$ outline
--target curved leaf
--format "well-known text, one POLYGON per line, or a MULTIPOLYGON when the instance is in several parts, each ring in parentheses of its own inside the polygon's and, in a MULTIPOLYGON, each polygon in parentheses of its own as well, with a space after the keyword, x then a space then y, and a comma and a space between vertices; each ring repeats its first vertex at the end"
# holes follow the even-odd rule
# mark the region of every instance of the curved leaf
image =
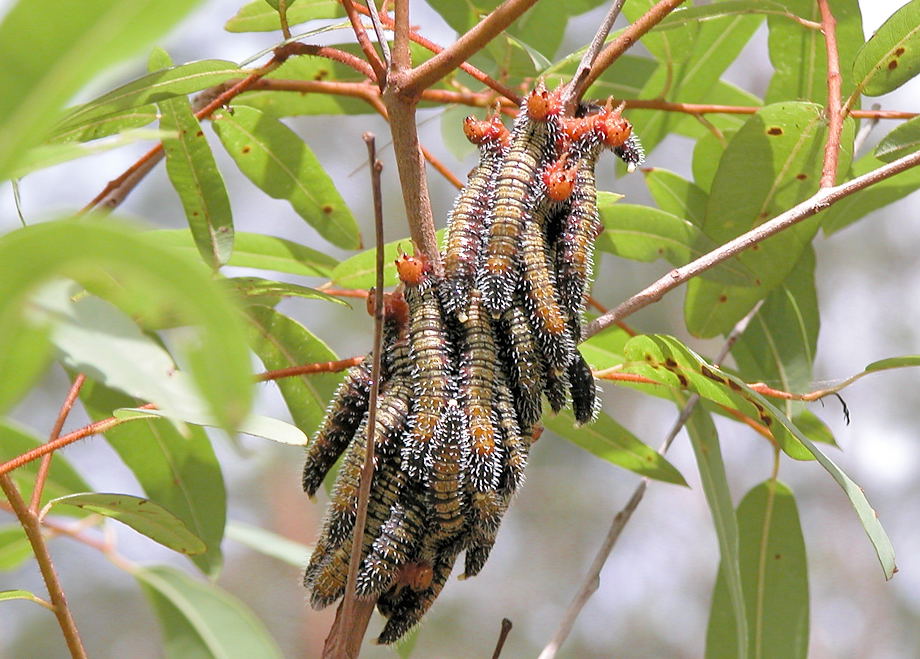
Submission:
POLYGON ((261 622, 242 602, 213 584, 194 580, 184 573, 166 566, 154 566, 136 569, 133 574, 156 611, 164 638, 164 655, 169 658, 184 659, 188 657, 210 657, 216 659, 235 659, 239 657, 256 657, 267 659, 282 659, 281 651, 261 622))
POLYGON ((708 194, 694 183, 669 170, 654 167, 643 170, 644 180, 653 199, 660 209, 671 214, 688 221, 695 226, 701 226, 705 218, 706 207, 708 200, 708 194))
POLYGON ((337 246, 349 249, 360 248, 360 235, 355 219, 315 155, 297 134, 276 119, 250 107, 237 105, 232 111, 221 111, 213 115, 212 124, 227 151, 247 177, 271 197, 288 200, 296 212, 325 238, 337 246))
POLYGON ((601 412, 596 420, 589 425, 577 426, 570 410, 564 410, 557 415, 544 414, 543 421, 545 427, 574 444, 607 461, 649 478, 679 485, 687 485, 686 481, 677 469, 659 453, 642 442, 638 438, 608 415, 601 412))
POLYGON ((236 521, 231 521, 227 527, 227 537, 248 547, 253 550, 274 558, 300 569, 304 568, 311 554, 311 548, 265 529, 236 521))
POLYGON ((29 591, 21 590, 2 590, 0 593, 0 602, 18 599, 28 600, 50 609, 52 608, 50 604, 29 591))
POLYGON ((206 551, 206 544, 186 526, 180 519, 164 508, 148 499, 124 494, 94 493, 80 493, 52 499, 48 505, 53 511, 58 506, 74 506, 90 512, 117 520, 164 546, 184 554, 197 554, 206 551))
MULTIPOLYGON (((238 432, 290 445, 303 446, 307 444, 309 438, 295 426, 274 418, 255 414, 251 414, 238 424, 237 428, 238 432)), ((124 419, 133 421, 150 417, 159 417, 182 421, 196 425, 210 427, 219 427, 216 421, 202 409, 193 403, 178 411, 178 416, 154 409, 138 408, 125 408, 115 410, 113 416, 120 419, 124 419)))
POLYGON ((293 297, 321 300, 347 306, 347 302, 339 298, 328 295, 319 290, 285 282, 273 281, 255 277, 237 277, 227 279, 225 282, 229 288, 241 297, 243 303, 249 305, 275 306, 282 298, 293 297))
POLYGON ((28 0, 20 0, 6 14, 0 27, 0 58, 5 63, 0 69, 0 86, 4 91, 0 99, 0 180, 6 179, 25 150, 42 140, 54 123, 60 107, 99 72, 136 53, 163 34, 174 24, 193 9, 200 2, 184 0, 95 0, 91 4, 80 0, 59 0, 52 8, 40 6, 28 0))
MULTIPOLYGON (((330 277, 333 284, 341 288, 367 289, 375 286, 376 276, 376 248, 371 248, 353 256, 339 263, 332 271, 330 277)), ((384 244, 384 269, 383 274, 385 287, 397 284, 398 280, 394 260, 404 251, 411 248, 411 239, 406 238, 384 244)), ((441 229, 436 234, 438 241, 443 243, 446 229, 441 229)))
POLYGON ((222 427, 231 429, 247 414, 252 394, 248 355, 237 311, 217 285, 199 268, 144 239, 142 234, 106 221, 89 223, 63 222, 45 223, 17 230, 0 238, 0 362, 22 334, 33 330, 23 322, 23 311, 33 290, 52 277, 70 277, 90 287, 98 281, 111 287, 113 279, 118 282, 118 288, 109 290, 121 307, 140 312, 170 314, 201 328, 202 339, 186 349, 192 377, 222 427))
POLYGON ((866 43, 856 56, 853 66, 853 76, 858 91, 870 96, 877 96, 891 91, 901 86, 920 72, 920 0, 911 0, 889 17, 886 21, 866 43))
POLYGON ((880 160, 887 163, 914 152, 920 149, 920 116, 901 124, 882 139, 875 149, 875 156, 880 160))
MULTIPOLYGON (((255 0, 240 8, 236 14, 226 22, 223 28, 229 32, 244 32, 273 31, 282 29, 277 10, 264 0, 255 0)), ((335 0, 296 0, 289 2, 286 13, 287 21, 290 26, 314 19, 335 18, 344 15, 341 4, 335 0)))

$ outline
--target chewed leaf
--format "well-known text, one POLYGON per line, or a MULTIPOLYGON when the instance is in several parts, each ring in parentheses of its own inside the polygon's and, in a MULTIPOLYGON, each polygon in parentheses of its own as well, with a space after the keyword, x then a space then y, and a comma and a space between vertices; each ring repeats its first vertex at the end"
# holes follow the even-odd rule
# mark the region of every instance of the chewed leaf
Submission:
POLYGON ((180 519, 164 508, 149 499, 123 494, 97 493, 81 493, 52 499, 48 505, 52 510, 57 506, 75 506, 87 511, 115 519, 169 548, 184 554, 197 554, 206 551, 206 544, 186 526, 180 519))

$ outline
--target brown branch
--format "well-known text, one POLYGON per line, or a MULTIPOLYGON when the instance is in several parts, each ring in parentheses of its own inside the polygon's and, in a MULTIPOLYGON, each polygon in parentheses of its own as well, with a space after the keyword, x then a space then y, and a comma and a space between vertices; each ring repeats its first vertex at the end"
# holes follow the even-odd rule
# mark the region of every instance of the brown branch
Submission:
POLYGON ((379 16, 375 2, 375 0, 365 0, 365 8, 371 20, 383 58, 384 68, 388 69, 392 59, 387 40, 384 34, 384 29, 379 16))
POLYGON ((576 102, 582 97, 584 93, 604 71, 612 65, 614 61, 636 42, 641 37, 655 26, 685 0, 661 0, 639 19, 627 27, 621 35, 616 38, 599 53, 588 75, 583 78, 577 88, 571 91, 576 102))
POLYGON ((364 75, 370 80, 375 82, 378 78, 376 73, 372 67, 364 60, 352 54, 334 47, 305 44, 295 42, 288 45, 288 48, 292 51, 291 54, 320 57, 341 63, 364 75))
POLYGON ((361 363, 364 359, 363 355, 340 360, 318 363, 314 363, 272 370, 261 373, 254 376, 256 381, 267 381, 280 379, 290 377, 313 374, 338 372, 354 366, 361 363))
POLYGON ((20 523, 31 546, 50 597, 54 612, 71 655, 76 659, 85 659, 87 655, 55 569, 43 535, 37 514, 29 508, 11 478, 4 473, 0 478, 0 486, 20 523))
POLYGON ((508 636, 513 626, 511 620, 507 618, 502 618, 501 625, 500 634, 496 644, 496 646, 491 659, 499 659, 500 656, 508 636))
POLYGON ((604 19, 595 34, 585 52, 574 75, 566 87, 562 99, 568 112, 573 114, 575 106, 587 87, 582 86, 599 54, 616 19, 619 15, 625 0, 614 0, 611 5, 604 19))
POLYGON ((386 79, 387 70, 376 51, 367 33, 359 15, 357 9, 352 0, 340 0, 351 23, 355 35, 363 51, 368 62, 375 73, 374 78, 382 89, 386 79))
MULTIPOLYGON (((65 422, 73 406, 86 379, 83 373, 77 375, 60 409, 57 417, 49 436, 49 441, 53 441, 59 437, 65 422)), ((34 514, 38 513, 43 490, 53 458, 53 453, 49 453, 43 457, 36 477, 29 509, 34 514)))
MULTIPOLYGON (((384 312, 385 304, 375 304, 374 309, 374 325, 372 383, 369 397, 365 456, 360 478, 358 498, 344 598, 340 606, 341 618, 344 624, 333 627, 333 651, 328 656, 357 656, 370 617, 362 615, 358 621, 355 617, 357 576, 360 566, 367 512, 374 469, 376 418, 381 371, 381 359, 384 312), (364 622, 364 626, 358 625, 359 621, 364 622)), ((376 243, 376 274, 375 291, 383 291, 384 277, 384 246, 381 177, 382 165, 376 157, 375 139, 373 134, 366 133, 362 136, 367 146, 371 171, 372 193, 374 208, 376 243)))
POLYGON ((535 4, 537 0, 506 0, 469 31, 459 37, 456 42, 416 68, 411 72, 400 87, 400 92, 410 97, 418 96, 422 90, 430 87, 458 67, 460 63, 466 60, 481 49, 504 30, 528 9, 535 4))
POLYGON ((836 21, 831 11, 827 0, 817 0, 821 15, 821 21, 827 55, 827 80, 828 94, 827 101, 828 125, 828 135, 826 145, 820 186, 824 188, 832 187, 835 183, 840 149, 841 137, 845 116, 842 110, 841 85, 841 76, 836 35, 836 21))
POLYGON ((659 300, 668 292, 692 278, 776 234, 813 215, 856 192, 920 164, 920 151, 896 160, 868 173, 831 188, 822 188, 811 197, 785 212, 728 242, 686 265, 675 269, 646 288, 628 299, 611 311, 597 318, 585 327, 583 337, 588 338, 635 312, 659 300))
POLYGON ((393 56, 391 62, 390 70, 408 71, 412 65, 409 44, 409 36, 411 32, 409 17, 409 0, 394 0, 394 12, 393 25, 394 37, 393 56))

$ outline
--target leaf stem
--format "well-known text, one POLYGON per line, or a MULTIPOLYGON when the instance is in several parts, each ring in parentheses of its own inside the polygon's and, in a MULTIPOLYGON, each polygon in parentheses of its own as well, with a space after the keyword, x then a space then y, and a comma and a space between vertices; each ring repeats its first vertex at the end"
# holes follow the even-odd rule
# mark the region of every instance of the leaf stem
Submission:
POLYGON ((37 514, 28 507, 11 478, 4 473, 0 477, 0 486, 23 529, 31 546, 50 597, 54 612, 71 655, 74 659, 85 659, 87 655, 55 569, 43 535, 37 514))
POLYGON ((835 184, 840 148, 840 143, 845 115, 842 109, 841 88, 841 76, 836 35, 836 21, 832 13, 827 0, 816 0, 821 14, 821 21, 827 55, 827 79, 828 95, 827 99, 828 127, 828 134, 825 150, 824 160, 820 185, 825 188, 831 187, 835 184))
POLYGON ((375 49, 367 33, 359 15, 356 7, 352 0, 340 0, 351 23, 353 31, 361 47, 367 61, 370 65, 374 72, 374 77, 378 84, 382 89, 386 81, 387 70, 375 49))

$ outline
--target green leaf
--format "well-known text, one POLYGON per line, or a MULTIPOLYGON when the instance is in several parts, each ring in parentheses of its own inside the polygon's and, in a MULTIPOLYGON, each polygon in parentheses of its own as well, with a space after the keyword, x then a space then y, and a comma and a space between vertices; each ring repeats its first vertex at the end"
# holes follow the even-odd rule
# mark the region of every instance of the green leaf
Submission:
POLYGON ((72 108, 54 127, 51 137, 54 142, 77 139, 94 139, 111 133, 99 129, 102 125, 113 126, 115 122, 120 122, 155 103, 196 92, 232 79, 245 77, 248 73, 231 62, 222 60, 201 60, 155 71, 115 89, 87 103, 72 108), (91 131, 92 137, 82 136, 87 131, 91 131))
POLYGON ((457 160, 462 160, 477 151, 477 147, 466 138, 462 129, 464 118, 471 115, 475 116, 475 112, 471 112, 471 108, 464 105, 452 104, 446 106, 440 116, 441 137, 444 145, 457 160))
MULTIPOLYGON (((79 492, 83 492, 93 489, 70 464, 64 456, 58 454, 51 463, 40 503, 42 507, 51 499, 79 492)), ((0 462, 6 462, 42 445, 44 442, 36 437, 32 432, 10 420, 0 420, 0 462)), ((41 460, 34 460, 11 472, 10 476, 26 501, 30 501, 41 460)), ((0 499, 6 500, 5 495, 0 491, 0 499)))
POLYGON ((19 524, 10 524, 0 528, 0 571, 10 571, 15 569, 33 555, 32 549, 27 537, 19 524))
MULTIPOLYGON (((707 115, 704 120, 697 116, 688 116, 673 128, 675 133, 697 140, 705 136, 712 136, 720 132, 723 136, 736 133, 743 125, 749 115, 741 114, 716 113, 707 115)), ((709 91, 706 103, 717 105, 759 107, 763 105, 763 100, 751 93, 723 80, 719 80, 709 91)))
POLYGON ((920 366, 920 355, 909 355, 885 359, 873 362, 866 366, 865 372, 873 372, 895 368, 910 367, 920 366))
POLYGON ((704 219, 709 195, 697 185, 668 170, 659 168, 648 168, 643 171, 646 184, 653 199, 660 209, 671 214, 688 221, 695 226, 702 226, 704 219))
MULTIPOLYGON (((825 234, 830 235, 846 227, 874 211, 903 198, 920 188, 920 167, 915 167, 878 182, 839 201, 818 215, 825 234)), ((885 164, 872 154, 867 154, 853 164, 850 178, 868 173, 885 164)))
MULTIPOLYGON (((253 306, 247 309, 250 346, 267 369, 278 369, 313 363, 333 361, 338 358, 325 344, 302 325, 290 318, 267 307, 253 306)), ((319 373, 315 374, 283 378, 276 381, 296 426, 310 436, 321 422, 327 402, 331 399, 342 376, 337 373, 319 373)))
POLYGON ((227 527, 227 537, 246 546, 251 549, 303 570, 309 558, 312 550, 307 546, 262 528, 237 521, 231 521, 227 527))
POLYGON ((710 190, 718 168, 725 151, 731 139, 736 135, 737 131, 731 131, 720 137, 708 132, 698 139, 693 151, 692 170, 695 184, 708 194, 710 190))
POLYGON ((148 499, 125 494, 107 493, 80 493, 50 500, 49 505, 52 510, 57 506, 73 506, 117 520, 164 546, 184 554, 197 554, 206 551, 206 544, 196 535, 177 517, 161 506, 148 499))
POLYGON ((878 96, 889 92, 901 86, 920 72, 920 0, 912 0, 891 15, 859 51, 853 64, 853 75, 857 91, 870 96, 878 96))
MULTIPOLYGON (((586 92, 585 98, 605 99, 611 96, 620 99, 631 99, 639 97, 649 78, 660 65, 650 58, 631 55, 623 55, 614 62, 612 66, 605 70, 586 92)), ((578 66, 586 48, 582 48, 545 70, 540 77, 544 79, 548 87, 553 88, 570 81, 578 66)))
MULTIPOLYGON (((759 225, 807 198, 817 190, 823 161, 826 121, 821 107, 810 103, 778 103, 759 110, 732 139, 720 161, 711 190, 703 229, 707 236, 718 243, 723 243, 759 225)), ((685 307, 686 326, 695 336, 708 337, 727 332, 762 298, 772 290, 789 274, 805 246, 811 242, 821 220, 810 218, 758 244, 757 248, 747 250, 733 260, 748 268, 755 277, 753 285, 742 287, 722 284, 699 278, 689 283, 685 307)), ((849 120, 845 125, 844 144, 851 146, 854 124, 849 120)), ((839 167, 845 170, 849 165, 851 152, 845 147, 841 152, 839 167)))
MULTIPOLYGON (((773 387, 787 392, 805 393, 812 380, 812 367, 816 352, 819 327, 818 301, 814 278, 815 258, 813 249, 807 248, 790 274, 783 283, 769 294, 764 303, 732 348, 741 378, 749 382, 764 382, 773 387)), ((783 400, 783 408, 786 415, 791 417, 802 407, 801 403, 783 400)))
POLYGON ((889 163, 897 159, 915 152, 920 148, 920 116, 901 124, 886 136, 877 146, 875 150, 875 157, 884 162, 889 163))
POLYGON ((689 24, 706 22, 723 17, 746 14, 781 15, 791 19, 794 15, 785 9, 782 3, 765 0, 723 0, 712 4, 694 7, 689 6, 679 7, 654 27, 655 31, 668 31, 683 27, 689 24))
POLYGON ((184 573, 166 566, 138 568, 134 573, 144 593, 151 602, 159 619, 164 639, 163 653, 167 658, 185 659, 192 657, 231 659, 239 657, 256 657, 268 659, 282 659, 281 651, 264 626, 247 606, 225 591, 210 583, 194 580, 184 573))
POLYGON ((0 27, 0 58, 5 63, 0 72, 0 86, 4 91, 0 100, 0 180, 6 179, 26 150, 41 141, 53 126, 60 107, 98 73, 142 50, 192 10, 199 2, 184 0, 96 0, 89 4, 81 0, 59 0, 50 12, 28 0, 20 0, 6 14, 0 27))
POLYGON ((288 200, 296 212, 328 240, 339 247, 354 249, 360 247, 360 235, 356 222, 347 206, 314 154, 298 135, 279 121, 251 107, 237 106, 231 111, 225 110, 214 113, 212 123, 224 146, 246 176, 271 197, 288 200))
MULTIPOLYGON (((286 239, 264 234, 237 232, 235 236, 234 249, 227 265, 259 269, 298 275, 328 278, 339 261, 321 252, 286 239)), ((145 234, 151 243, 170 250, 192 259, 197 259, 197 252, 189 231, 185 229, 177 230, 155 230, 145 234)))
POLYGON ((28 591, 22 590, 2 590, 0 593, 0 601, 7 601, 19 599, 23 599, 31 601, 47 608, 51 608, 50 604, 34 594, 28 591))
POLYGON ((581 353, 593 370, 603 370, 621 364, 625 361, 624 348, 631 336, 620 327, 613 327, 600 333, 581 343, 578 348, 581 353))
POLYGON ((659 453, 646 445, 611 417, 602 412, 594 422, 589 425, 581 426, 577 425, 570 411, 566 410, 555 416, 544 414, 543 421, 545 427, 558 435, 598 457, 639 474, 657 480, 679 485, 686 485, 686 481, 677 469, 659 453))
MULTIPOLYGON (((376 256, 376 246, 353 256, 339 263, 333 270, 330 276, 332 283, 338 287, 345 288, 366 289, 374 286, 376 278, 375 270, 376 256)), ((411 239, 406 238, 384 244, 384 286, 388 287, 399 283, 394 262, 401 252, 411 249, 411 239)), ((443 243, 445 232, 445 228, 436 233, 439 242, 443 243)))
POLYGON ((143 235, 124 226, 101 220, 94 222, 47 222, 19 229, 0 238, 0 364, 4 363, 4 353, 17 345, 22 334, 33 330, 22 319, 31 294, 37 287, 52 277, 70 277, 89 287, 101 284, 121 307, 139 313, 169 315, 200 328, 201 341, 181 341, 195 382, 221 426, 230 429, 247 414, 253 390, 248 355, 237 311, 217 285, 199 268, 146 240, 143 235))
POLYGON ((243 303, 249 305, 274 306, 283 298, 292 297, 321 300, 347 306, 346 302, 339 298, 331 296, 315 289, 285 282, 273 281, 255 277, 238 277, 228 279, 224 282, 240 297, 243 303))
POLYGON ((182 203, 190 229, 202 259, 214 269, 228 262, 233 250, 234 234, 233 221, 229 197, 209 144, 187 98, 180 97, 163 101, 158 104, 162 114, 160 129, 177 131, 177 137, 163 140, 168 176, 182 203))
MULTIPOLYGON (((809 616, 808 580, 806 551, 794 495, 786 485, 777 481, 767 481, 753 488, 742 500, 737 511, 738 528, 740 532, 741 574, 747 610, 749 635, 745 650, 749 657, 780 657, 793 659, 806 657, 808 648, 809 616)), ((713 594, 706 648, 706 659, 736 659, 738 643, 733 610, 728 604, 729 595, 723 569, 720 569, 713 594)))
POLYGON ((3 385, 0 389, 0 413, 9 410, 26 395, 45 371, 53 356, 53 347, 48 340, 48 328, 35 328, 30 332, 21 332, 8 339, 7 350, 0 350, 0 373, 4 374, 3 385))
POLYGON ((803 409, 791 419, 796 427, 812 441, 824 443, 837 447, 837 443, 830 428, 819 418, 813 413, 807 409, 803 409))
MULTIPOLYGON (((775 70, 765 97, 767 103, 795 100, 811 101, 823 105, 827 104, 827 64, 825 39, 821 30, 810 28, 781 14, 768 15, 770 59, 775 70)), ((837 46, 842 90, 844 98, 852 92, 855 86, 851 75, 852 67, 857 52, 864 40, 860 8, 857 0, 835 0, 832 10, 836 23, 837 46)), ((804 19, 820 23, 821 16, 818 4, 810 0, 786 0, 785 6, 788 11, 804 19)))
MULTIPOLYGON (((264 0, 255 0, 240 8, 236 15, 229 19, 223 28, 230 32, 247 32, 280 30, 281 26, 278 12, 264 0)), ((310 20, 334 18, 344 15, 341 4, 334 0, 289 0, 286 15, 290 26, 310 20)), ((276 5, 278 0, 272 0, 276 5)))
POLYGON ((160 117, 155 105, 149 104, 114 114, 102 116, 60 131, 56 131, 46 142, 50 144, 55 144, 71 142, 85 142, 101 138, 149 125, 160 117))
MULTIPOLYGON (((687 421, 686 425, 696 459, 705 496, 711 512, 720 550, 721 559, 719 577, 723 581, 735 622, 734 633, 736 639, 737 657, 745 657, 749 634, 740 564, 739 533, 715 424, 709 414, 700 405, 696 405, 687 421)), ((686 403, 682 400, 678 402, 682 408, 686 403)), ((729 651, 731 646, 724 648, 729 651)))
MULTIPOLYGON (((274 418, 255 414, 251 414, 236 426, 238 432, 270 440, 287 445, 303 446, 307 444, 308 440, 307 436, 293 425, 274 418)), ((202 406, 190 399, 190 404, 180 410, 177 419, 181 421, 201 426, 212 427, 219 427, 215 419, 205 411, 202 406)), ((161 410, 142 408, 125 408, 115 410, 113 415, 117 418, 133 421, 149 417, 176 418, 172 414, 168 414, 161 410)))
POLYGON ((175 136, 175 132, 147 129, 134 129, 121 132, 118 136, 104 142, 97 142, 92 144, 64 143, 43 144, 35 146, 25 153, 11 175, 16 178, 21 178, 32 172, 88 156, 94 155, 140 141, 158 141, 175 136))
MULTIPOLYGON (((693 52, 693 46, 700 24, 695 21, 690 21, 673 25, 668 31, 660 31, 654 28, 641 38, 641 43, 659 60, 669 66, 687 59, 693 52)), ((630 22, 634 22, 646 14, 656 4, 654 0, 634 0, 623 6, 623 14, 630 22)))
MULTIPOLYGON (((206 551, 189 557, 208 576, 216 576, 222 564, 221 544, 226 518, 226 492, 220 466, 206 433, 199 427, 189 427, 184 435, 166 419, 148 417, 111 428, 103 435, 123 462, 133 473, 148 497, 181 519, 190 530, 206 544, 206 551)), ((114 410, 135 405, 136 400, 88 379, 80 391, 81 400, 90 417, 95 421, 112 416, 114 410)))

